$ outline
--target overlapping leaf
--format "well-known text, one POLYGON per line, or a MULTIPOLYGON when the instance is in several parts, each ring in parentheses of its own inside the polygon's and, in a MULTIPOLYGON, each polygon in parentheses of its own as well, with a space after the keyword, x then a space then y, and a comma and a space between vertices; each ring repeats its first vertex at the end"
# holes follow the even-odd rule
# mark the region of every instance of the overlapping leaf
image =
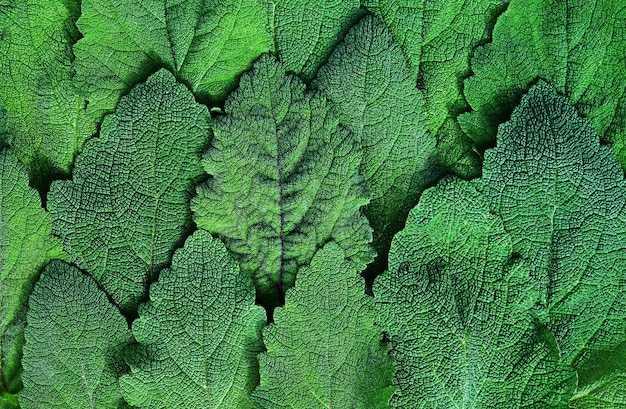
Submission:
POLYGON ((591 385, 588 385, 578 391, 574 397, 570 399, 569 408, 574 409, 622 409, 626 407, 626 372, 617 372, 591 385))
POLYGON ((275 310, 275 323, 265 328, 263 338, 268 351, 260 356, 261 385, 254 391, 253 398, 259 408, 279 408, 310 409, 317 408, 358 409, 389 408, 387 400, 393 391, 389 386, 392 373, 391 361, 383 344, 380 330, 374 326, 374 304, 372 298, 364 294, 364 281, 359 275, 360 267, 346 259, 344 253, 336 243, 330 242, 318 251, 309 265, 299 271, 296 287, 286 292, 285 307, 275 310))
MULTIPOLYGON (((626 340, 626 252, 626 184, 623 173, 610 148, 599 145, 599 137, 588 121, 579 117, 574 107, 551 87, 543 82, 532 89, 506 124, 500 126, 497 147, 486 152, 482 179, 475 183, 489 201, 491 210, 499 215, 512 238, 513 250, 532 263, 534 275, 542 292, 542 303, 547 307, 550 317, 549 328, 554 332, 564 359, 578 368, 600 352, 610 351, 626 340)), ((603 371, 597 371, 588 382, 604 376, 603 371)), ((621 367, 626 370, 626 358, 621 367)))
POLYGON ((53 217, 53 231, 62 237, 64 247, 78 266, 93 275, 99 283, 123 309, 132 311, 147 293, 147 285, 157 272, 169 263, 174 250, 185 236, 191 224, 191 214, 188 204, 195 185, 203 175, 199 157, 209 140, 209 114, 205 106, 195 103, 192 94, 166 70, 161 70, 150 77, 146 83, 138 85, 126 96, 121 99, 115 114, 107 117, 103 123, 100 137, 88 140, 83 153, 77 158, 73 181, 55 181, 51 188, 48 205, 53 217))
POLYGON ((8 146, 9 136, 8 138, 7 127, 7 114, 6 110, 1 107, 0 108, 0 149, 1 149, 8 146))
POLYGON ((25 168, 9 149, 0 150, 0 381, 0 393, 9 392, 17 392, 21 386, 19 374, 21 369, 20 362, 25 320, 25 308, 29 293, 41 270, 48 261, 54 258, 67 258, 61 248, 61 242, 51 236, 51 224, 50 215, 42 209, 38 193, 28 186, 28 176, 25 168))
POLYGON ((73 0, 48 1, 28 0, 21 1, 1 0, 0 5, 0 83, 0 103, 8 113, 9 142, 19 160, 27 167, 29 174, 39 182, 49 181, 53 172, 69 173, 74 157, 80 150, 85 139, 95 133, 95 126, 85 115, 83 99, 78 96, 72 83, 72 59, 71 46, 77 39, 79 34, 74 24, 80 12, 80 2, 73 0))
POLYGON ((54 260, 46 267, 29 300, 28 325, 25 332, 26 343, 24 347, 24 388, 19 397, 21 409, 99 409, 126 408, 117 379, 125 369, 123 358, 123 348, 131 342, 132 336, 125 319, 99 288, 94 280, 77 269, 61 261, 54 260))
MULTIPOLYGON (((525 96, 509 122, 499 127, 497 147, 486 152, 482 178, 469 185, 450 183, 428 192, 411 215, 406 229, 396 237, 390 256, 391 272, 383 277, 374 289, 380 293, 382 322, 387 323, 398 362, 396 376, 401 385, 423 384, 413 374, 424 372, 415 363, 427 362, 430 372, 439 373, 441 353, 431 353, 433 341, 423 335, 426 330, 446 343, 445 350, 462 350, 469 369, 473 363, 465 336, 449 336, 430 319, 427 330, 419 326, 431 311, 459 314, 459 328, 470 328, 490 337, 480 343, 506 342, 509 348, 517 338, 514 333, 490 334, 497 328, 493 318, 501 314, 479 305, 487 300, 518 310, 525 305, 534 306, 532 325, 534 335, 527 348, 546 347, 577 372, 575 384, 554 374, 558 360, 554 357, 532 374, 551 374, 539 384, 520 381, 486 387, 481 395, 489 397, 478 408, 497 401, 491 391, 533 391, 526 399, 553 396, 534 407, 563 407, 565 398, 573 408, 623 408, 623 375, 626 371, 625 346, 626 333, 625 276, 626 183, 618 163, 608 147, 599 145, 599 138, 589 121, 579 117, 574 107, 550 86, 542 81, 525 96), (485 240, 475 242, 476 233, 495 225, 506 246, 506 252, 485 240), (523 287, 511 286, 509 267, 527 263, 529 272, 523 287), (431 308, 414 308, 410 305, 429 305, 422 297, 412 298, 410 294, 433 293, 445 304, 431 308), (500 273, 488 273, 493 269, 483 263, 501 263, 500 273), (448 279, 449 271, 456 271, 460 278, 455 281, 448 279), (448 295, 465 289, 464 285, 471 289, 470 294, 448 295), (502 299, 498 296, 508 292, 515 297, 502 299), (483 283, 495 288, 497 293, 490 293, 483 283), (415 281, 412 288, 405 283, 408 278, 415 281), (517 254, 524 262, 515 262, 513 254, 517 254), (414 339, 425 339, 423 344, 416 345, 414 339), (496 283, 504 277, 507 287, 496 283), (414 331, 420 327, 420 337, 414 331), (473 320, 471 327, 465 320, 473 320)), ((417 404, 412 390, 401 386, 397 401, 410 408, 417 404)), ((489 350, 498 352, 510 361, 517 354, 494 345, 489 350)), ((475 378, 481 371, 475 367, 465 383, 474 392, 475 378)), ((512 365, 506 367, 530 374, 531 364, 512 365)), ((528 319, 512 314, 515 329, 519 330, 528 319)), ((451 395, 468 397, 468 387, 451 395)), ((451 319, 442 317, 440 321, 450 327, 451 319)), ((480 367, 498 368, 492 363, 480 367)), ((441 382, 452 380, 444 374, 441 382)), ((501 403, 497 407, 515 407, 501 403)), ((532 362, 544 362, 533 357, 532 362)), ((482 357, 474 362, 484 363, 482 357)))
POLYGON ((164 66, 176 74, 177 78, 186 84, 195 95, 206 101, 222 100, 234 86, 239 75, 250 67, 252 61, 262 53, 272 48, 272 40, 267 28, 266 10, 258 0, 178 0, 173 2, 148 0, 118 0, 104 3, 96 0, 83 0, 82 5, 82 14, 77 24, 84 37, 73 47, 76 54, 76 84, 89 101, 88 112, 97 119, 115 107, 121 95, 159 67, 164 66))
POLYGON ((372 192, 372 200, 364 210, 374 230, 374 247, 382 258, 386 256, 392 236, 402 227, 409 211, 416 203, 421 192, 434 179, 436 160, 435 138, 426 131, 426 113, 422 96, 415 86, 413 78, 402 51, 382 22, 374 16, 366 16, 348 32, 343 42, 336 48, 326 64, 321 68, 315 83, 334 105, 341 121, 360 141, 363 148, 361 171, 372 192))
POLYGON ((412 70, 413 78, 423 92, 427 117, 427 128, 432 134, 437 136, 440 154, 444 163, 462 176, 469 177, 479 174, 479 164, 470 142, 460 129, 454 118, 468 106, 462 94, 462 79, 470 73, 469 60, 475 46, 488 39, 496 17, 505 7, 503 0, 436 0, 432 1, 396 0, 363 0, 364 5, 384 22, 403 49, 412 70))
POLYGON ((473 111, 462 115, 459 120, 465 132, 479 145, 492 144, 495 139, 498 124, 506 120, 522 96, 538 78, 544 79, 572 101, 581 114, 590 119, 596 131, 604 139, 612 142, 623 166, 626 166, 626 75, 626 6, 623 2, 608 0, 582 1, 531 0, 527 1, 512 1, 507 11, 500 16, 494 29, 492 42, 477 49, 472 60, 473 75, 465 81, 465 95, 473 111))
POLYGON ((292 71, 298 74, 308 81, 312 79, 320 66, 326 59, 337 42, 348 29, 362 14, 359 0, 261 0, 266 4, 271 29, 276 51, 287 71, 292 71))
POLYGON ((546 312, 536 305, 540 296, 525 264, 512 262, 512 243, 500 219, 489 211, 487 200, 468 183, 456 180, 446 180, 434 188, 425 191, 417 207, 411 211, 405 229, 396 235, 389 256, 389 271, 376 279, 374 289, 378 310, 378 321, 389 335, 395 362, 395 382, 399 389, 392 399, 392 406, 406 409, 463 407, 486 408, 563 408, 574 389, 575 379, 571 370, 562 362, 553 337, 541 324, 546 312))
POLYGON ((316 250, 329 240, 335 240, 350 259, 363 267, 372 260, 371 230, 359 209, 369 201, 359 170, 362 152, 353 135, 340 127, 325 98, 305 91, 305 85, 298 77, 285 73, 285 68, 270 55, 264 55, 256 62, 252 71, 242 76, 239 89, 226 100, 226 115, 215 120, 213 144, 203 159, 204 168, 211 177, 207 183, 198 187, 198 196, 193 199, 194 219, 199 227, 219 235, 238 257, 243 270, 253 276, 258 289, 267 296, 278 296, 294 283, 297 270, 310 262, 316 250))
POLYGON ((140 345, 128 355, 132 371, 120 380, 126 401, 138 408, 188 409, 209 407, 215 409, 253 408, 250 393, 258 381, 258 365, 255 356, 262 350, 261 329, 266 323, 265 313, 261 307, 254 305, 255 293, 249 276, 240 273, 237 265, 220 241, 204 231, 198 231, 186 241, 185 247, 175 252, 171 269, 162 270, 158 282, 151 285, 149 302, 142 305, 139 311, 140 318, 133 323, 133 332, 140 345))

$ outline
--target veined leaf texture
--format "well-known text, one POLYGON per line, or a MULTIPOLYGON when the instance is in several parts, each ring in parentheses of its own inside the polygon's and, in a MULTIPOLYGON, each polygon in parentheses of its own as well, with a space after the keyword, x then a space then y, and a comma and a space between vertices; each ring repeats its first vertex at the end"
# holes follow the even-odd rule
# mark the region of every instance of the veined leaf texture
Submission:
POLYGON ((624 146, 626 123, 626 4, 620 0, 312 0, 0 0, 0 409, 262 408, 517 409, 626 409, 626 194, 624 146))

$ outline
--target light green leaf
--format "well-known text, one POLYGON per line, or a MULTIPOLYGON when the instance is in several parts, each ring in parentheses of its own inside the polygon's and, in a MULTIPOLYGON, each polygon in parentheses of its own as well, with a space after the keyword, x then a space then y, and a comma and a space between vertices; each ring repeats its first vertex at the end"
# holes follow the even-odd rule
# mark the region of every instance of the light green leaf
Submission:
POLYGON ((266 321, 264 309, 254 305, 255 293, 249 277, 240 273, 237 265, 220 241, 204 231, 198 231, 186 241, 184 248, 175 251, 171 268, 161 271, 159 281, 150 287, 150 301, 139 308, 140 318, 133 323, 133 332, 140 345, 130 353, 128 359, 133 372, 121 378, 120 382, 125 398, 130 404, 139 408, 188 409, 198 408, 229 409, 253 407, 250 394, 258 382, 258 365, 255 356, 262 350, 261 331, 266 321))
POLYGON ((454 118, 468 107, 462 93, 462 79, 471 73, 469 63, 474 47, 488 39, 497 15, 505 8, 503 0, 434 0, 430 1, 400 0, 363 0, 364 4, 369 10, 382 19, 404 51, 413 73, 412 79, 424 93, 427 130, 437 136, 440 154, 444 163, 457 173, 465 177, 477 176, 479 172, 479 164, 470 142, 460 129, 454 118))
POLYGON ((493 32, 493 41, 477 49, 472 60, 473 75, 465 81, 465 95, 473 111, 460 116, 459 120, 465 132, 477 143, 483 146, 494 142, 498 124, 507 118, 522 96, 539 77, 545 80, 570 99, 582 115, 590 119, 596 132, 605 140, 614 142, 616 151, 619 155, 622 166, 626 166, 626 70, 624 64, 626 45, 626 8, 622 2, 610 0, 575 1, 543 0, 513 0, 506 11, 498 20, 493 32))
POLYGON ((261 376, 261 385, 255 390, 253 397, 259 408, 276 409, 280 408, 309 409, 319 408, 354 409, 388 408, 392 370, 391 361, 383 344, 381 331, 374 325, 374 304, 372 298, 364 294, 364 281, 359 275, 360 267, 345 258, 344 253, 336 243, 330 242, 317 252, 310 265, 301 269, 298 275, 296 287, 286 291, 285 307, 275 310, 274 322, 262 332, 267 351, 259 356, 261 376))
MULTIPOLYGON (((621 169, 610 148, 599 145, 599 137, 588 120, 579 117, 575 109, 565 97, 559 96, 551 86, 541 82, 530 90, 512 116, 510 121, 500 126, 497 147, 486 152, 482 179, 475 183, 488 199, 491 210, 500 216, 506 229, 511 235, 514 251, 531 262, 533 275, 542 294, 541 300, 548 310, 550 318, 548 326, 554 333, 564 360, 577 368, 600 352, 610 351, 626 340, 626 299, 623 292, 626 287, 626 209, 622 204, 626 202, 626 182, 621 169)), ((626 360, 622 360, 622 368, 626 370, 626 360)))
POLYGON ((402 51, 382 22, 374 16, 367 16, 351 29, 319 72, 315 84, 332 102, 338 113, 340 121, 357 137, 363 147, 363 156, 360 169, 372 192, 372 200, 364 210, 374 230, 374 247, 385 260, 392 236, 403 227, 408 212, 416 203, 423 189, 434 180, 436 160, 436 139, 426 131, 426 115, 422 96, 416 87, 402 51))
POLYGON ((37 192, 28 186, 28 176, 25 168, 9 149, 0 150, 0 381, 0 392, 16 392, 22 387, 19 376, 21 368, 20 363, 22 345, 24 341, 25 309, 29 293, 41 270, 48 261, 54 258, 68 258, 61 248, 61 241, 51 236, 51 224, 50 215, 42 209, 40 198, 37 192))
POLYGON ((27 168, 30 175, 39 184, 49 180, 52 172, 69 173, 75 154, 79 152, 85 139, 95 133, 95 126, 84 114, 84 100, 77 95, 72 83, 72 59, 71 46, 77 39, 79 34, 74 24, 80 12, 80 2, 72 0, 46 1, 29 0, 0 0, 0 62, 0 103, 8 113, 7 124, 9 135, 8 140, 18 158, 27 168))
POLYGON ((100 137, 91 139, 85 145, 84 152, 77 157, 73 181, 58 181, 53 183, 49 196, 48 206, 52 214, 54 232, 62 237, 64 247, 78 266, 91 274, 121 308, 128 311, 133 310, 147 293, 149 283, 158 271, 169 263, 172 253, 191 227, 191 214, 188 204, 195 185, 203 175, 200 159, 200 154, 209 141, 209 114, 207 108, 194 102, 192 94, 167 71, 161 70, 120 100, 116 114, 107 116, 103 122, 100 137))
POLYGON ((536 304, 540 295, 531 278, 526 263, 513 261, 511 237, 506 233, 501 219, 490 212, 487 200, 467 182, 446 179, 434 188, 425 191, 417 207, 412 210, 405 229, 396 235, 389 255, 389 271, 377 278, 374 288, 378 312, 377 320, 388 334, 396 363, 394 382, 399 388, 391 403, 396 408, 419 409, 452 408, 564 408, 575 387, 575 374, 561 361, 555 339, 544 326, 545 310, 536 304))
POLYGON ((211 178, 197 189, 198 195, 191 201, 197 226, 220 236, 228 248, 238 256, 242 270, 252 275, 258 290, 270 297, 279 297, 285 289, 293 285, 297 270, 310 262, 316 250, 329 240, 336 240, 348 258, 363 267, 372 260, 371 230, 359 209, 369 201, 359 170, 362 156, 360 148, 350 133, 338 125, 338 120, 323 97, 305 91, 305 84, 292 74, 286 75, 284 67, 269 55, 264 55, 255 63, 252 71, 242 76, 239 88, 227 99, 225 107, 226 115, 216 119, 213 126, 214 134, 213 144, 203 159, 204 168, 211 178))
POLYGON ((270 26, 278 55, 286 70, 295 72, 308 81, 312 79, 320 66, 326 59, 338 41, 348 29, 362 14, 359 0, 263 0, 267 7, 270 26))
POLYGON ((22 409, 102 409, 125 408, 118 382, 118 378, 125 369, 122 350, 133 339, 125 319, 109 301, 105 293, 99 289, 95 281, 77 269, 59 260, 53 260, 44 270, 29 299, 28 325, 25 331, 23 389, 18 398, 22 409))
POLYGON ((251 67, 252 61, 262 53, 272 48, 272 42, 267 27, 266 9, 258 0, 179 0, 170 2, 150 0, 124 0, 103 3, 96 0, 82 0, 82 14, 77 24, 84 37, 74 46, 76 73, 75 83, 89 101, 88 113, 98 119, 115 108, 120 96, 159 67, 166 67, 200 99, 206 101, 222 100, 235 85, 240 74, 251 67))

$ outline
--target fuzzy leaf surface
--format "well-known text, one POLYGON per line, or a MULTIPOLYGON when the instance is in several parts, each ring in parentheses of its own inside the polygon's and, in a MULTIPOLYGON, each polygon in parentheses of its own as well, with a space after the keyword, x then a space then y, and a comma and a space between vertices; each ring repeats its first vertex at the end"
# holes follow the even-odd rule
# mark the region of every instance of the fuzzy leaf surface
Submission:
POLYGON ((117 379, 125 369, 123 358, 123 349, 133 338, 124 318, 93 279, 76 268, 58 260, 53 260, 44 270, 29 299, 28 324, 26 328, 23 364, 24 389, 19 394, 21 409, 119 409, 126 408, 117 379))
POLYGON ((462 92, 462 79, 470 74, 470 57, 475 47, 489 38, 491 30, 497 16, 505 7, 503 0, 363 0, 364 5, 375 15, 382 19, 402 48, 411 68, 413 81, 423 91, 427 130, 437 137, 442 162, 461 176, 470 177, 479 175, 479 163, 470 141, 463 133, 454 118, 468 107, 462 92))
POLYGON ((192 205, 197 226, 220 236, 229 250, 237 254, 242 270, 251 274, 258 289, 269 296, 280 294, 294 283, 297 270, 310 262, 316 250, 329 240, 335 240, 346 253, 347 258, 363 266, 372 260, 371 229, 359 209, 368 203, 369 197, 359 172, 363 152, 351 133, 340 127, 326 99, 314 93, 306 92, 304 83, 296 76, 285 73, 285 68, 270 55, 264 55, 255 63, 252 71, 242 76, 239 88, 227 99, 225 107, 226 115, 216 119, 213 126, 214 136, 213 141, 202 162, 207 173, 212 176, 207 183, 199 186, 192 205))
POLYGON ((322 65, 338 41, 348 29, 362 14, 359 0, 263 0, 268 11, 269 24, 271 29, 276 51, 287 71, 293 71, 309 82, 314 76, 320 65, 322 65))
POLYGON ((8 144, 9 138, 7 128, 7 115, 8 117, 6 110, 0 106, 0 149, 10 146, 8 144))
POLYGON ((286 292, 285 306, 275 311, 274 323, 265 328, 262 335, 268 352, 259 355, 261 378, 261 385, 254 391, 253 398, 258 407, 264 409, 292 408, 296 409, 331 408, 343 409, 388 408, 388 398, 393 391, 389 386, 392 374, 392 362, 382 341, 382 334, 374 324, 374 299, 364 294, 364 280, 359 275, 359 266, 346 259, 343 251, 335 242, 330 242, 317 252, 310 265, 299 271, 296 287, 286 292))
POLYGON ((80 13, 80 1, 64 0, 45 2, 34 0, 15 1, 0 0, 0 62, 0 103, 8 113, 7 122, 8 140, 18 158, 27 168, 32 178, 50 178, 50 172, 69 173, 75 154, 79 152, 86 138, 95 133, 95 125, 85 115, 83 99, 78 96, 72 83, 72 59, 71 46, 77 39, 79 34, 74 24, 80 13))
POLYGON ((490 212, 487 200, 467 182, 446 179, 434 188, 425 191, 418 205, 410 212, 405 229, 395 236, 389 256, 389 271, 377 278, 374 288, 378 312, 377 320, 389 336, 395 361, 394 383, 398 389, 391 402, 395 408, 426 409, 458 407, 487 408, 564 408, 575 387, 574 373, 562 362, 553 336, 540 324, 546 311, 536 305, 540 295, 525 263, 512 261, 512 240, 505 231, 501 220, 490 212))
POLYGON ((266 321, 265 311, 254 304, 255 292, 249 276, 241 274, 235 260, 230 256, 222 243, 205 231, 199 230, 187 240, 184 247, 175 252, 171 268, 161 271, 159 281, 150 287, 150 301, 139 308, 140 318, 133 323, 133 333, 139 344, 128 356, 132 371, 120 380, 125 399, 132 405, 139 408, 187 409, 202 408, 225 409, 253 409, 250 393, 258 383, 258 364, 255 356, 262 350, 261 331, 266 321))
POLYGON ((157 272, 168 264, 175 249, 185 236, 192 222, 188 203, 195 185, 203 175, 199 157, 209 140, 209 114, 206 107, 196 103, 191 93, 166 70, 161 70, 150 77, 146 83, 137 85, 129 94, 121 99, 115 114, 107 116, 102 125, 100 137, 88 140, 82 154, 77 157, 73 180, 53 182, 49 196, 48 206, 52 215, 54 232, 62 237, 64 248, 71 256, 73 262, 92 275, 122 309, 133 310, 147 293, 147 285, 157 272))
POLYGON ((97 0, 83 0, 82 5, 82 14, 77 24, 84 37, 74 46, 76 73, 75 83, 89 101, 88 113, 98 119, 114 108, 122 94, 160 67, 166 67, 202 101, 221 101, 235 85, 239 75, 250 67, 253 61, 262 53, 272 48, 271 36, 267 30, 266 8, 257 0, 178 0, 174 1, 156 0, 117 0, 104 3, 97 0))
MULTIPOLYGON (((567 98, 561 96, 548 84, 540 82, 524 97, 508 122, 500 126, 497 146, 485 153, 483 178, 474 182, 488 199, 491 211, 499 215, 512 238, 513 250, 531 262, 533 275, 541 292, 541 302, 547 309, 550 319, 548 326, 554 333, 564 360, 578 369, 599 354, 610 352, 626 340, 626 274, 626 206, 626 183, 621 169, 610 148, 599 144, 599 137, 588 120, 580 117, 567 98)), ((592 376, 587 376, 589 383, 606 375, 596 368, 592 376)), ((621 359, 622 368, 626 369, 625 354, 621 359)))
POLYGON ((51 217, 41 206, 39 194, 28 185, 28 175, 26 169, 18 160, 11 150, 3 148, 0 152, 0 381, 0 393, 9 392, 17 392, 21 386, 19 375, 21 351, 24 340, 25 312, 28 296, 41 270, 50 259, 57 258, 66 259, 67 255, 62 251, 60 240, 51 236, 51 217))
POLYGON ((580 390, 569 402, 569 408, 574 409, 626 409, 626 373, 622 372, 618 372, 580 390))
POLYGON ((512 0, 506 12, 498 18, 493 33, 493 41, 476 50, 472 59, 472 70, 474 75, 465 80, 465 95, 473 111, 462 115, 458 118, 465 132, 479 145, 493 144, 498 124, 506 120, 523 95, 538 78, 542 78, 571 100, 582 115, 590 119, 594 128, 603 140, 613 142, 622 166, 626 166, 626 53, 626 3, 608 0, 577 1, 539 0, 518 1, 512 0))
POLYGON ((341 122, 359 139, 363 149, 361 172, 370 187, 372 199, 364 210, 374 231, 374 247, 381 256, 385 257, 394 234, 401 229, 410 209, 415 206, 420 194, 428 184, 433 181, 436 162, 436 140, 426 129, 426 115, 422 94, 415 86, 414 80, 401 49, 383 23, 375 16, 366 16, 348 32, 343 42, 338 45, 327 62, 319 71, 315 84, 333 104, 341 122))

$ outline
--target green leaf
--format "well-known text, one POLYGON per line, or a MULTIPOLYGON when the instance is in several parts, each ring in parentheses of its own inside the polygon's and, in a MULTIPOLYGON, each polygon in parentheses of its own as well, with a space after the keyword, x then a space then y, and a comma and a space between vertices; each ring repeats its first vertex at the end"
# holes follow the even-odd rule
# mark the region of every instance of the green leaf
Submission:
POLYGON ((175 251, 171 268, 161 271, 159 281, 150 287, 150 302, 141 306, 139 312, 140 318, 133 323, 133 332, 140 345, 130 353, 128 359, 133 371, 119 380, 126 400, 132 405, 141 408, 188 409, 209 407, 215 409, 253 408, 250 393, 258 383, 258 365, 255 356, 262 350, 261 331, 266 321, 264 309, 254 305, 255 293, 249 277, 240 273, 237 265, 220 241, 204 231, 198 231, 186 241, 184 248, 175 251))
MULTIPOLYGON (((626 182, 621 169, 610 148, 599 145, 599 137, 588 120, 579 117, 574 107, 546 83, 541 82, 526 95, 508 122, 500 126, 497 147, 486 152, 482 179, 475 184, 489 200, 491 210, 499 215, 512 238, 513 250, 532 263, 532 272, 550 317, 549 327, 555 335, 564 360, 577 368, 600 352, 611 350, 626 340, 626 299, 623 292, 626 285, 624 270, 626 263, 626 208, 620 204, 626 203, 626 182)), ((626 370, 626 360, 622 360, 622 368, 626 370)))
POLYGON ((363 156, 360 169, 372 192, 372 200, 364 210, 374 230, 374 247, 381 257, 385 258, 393 235, 402 228, 409 210, 414 206, 425 187, 434 180, 436 160, 436 139, 426 131, 426 115, 422 95, 415 87, 411 72, 400 48, 382 22, 374 16, 367 16, 351 29, 319 72, 315 84, 331 101, 338 112, 340 121, 357 137, 363 147, 363 156))
POLYGON ((588 359, 577 368, 578 380, 578 391, 570 400, 570 407, 574 409, 626 409, 626 338, 620 345, 611 350, 594 354, 593 359, 588 359))
POLYGON ((19 409, 18 397, 17 395, 8 393, 0 392, 0 409, 19 409))
POLYGON ((340 127, 325 98, 305 91, 305 85, 298 77, 285 73, 285 68, 269 55, 264 55, 255 63, 252 71, 242 76, 239 89, 230 96, 225 105, 226 116, 218 117, 213 125, 214 135, 213 144, 203 159, 204 168, 211 177, 206 184, 200 185, 191 204, 198 227, 220 235, 229 250, 238 256, 242 270, 252 275, 258 290, 270 297, 280 296, 286 288, 292 286, 298 269, 309 263, 316 250, 329 240, 336 240, 348 258, 363 267, 372 260, 371 230, 359 209, 369 201, 359 170, 362 153, 351 133, 340 127))
POLYGON ((204 101, 216 101, 224 99, 229 91, 235 87, 238 76, 250 67, 254 59, 272 47, 271 37, 267 30, 266 10, 258 0, 180 0, 171 2, 143 0, 123 0, 105 3, 95 0, 82 0, 82 14, 77 24, 84 37, 74 47, 76 58, 76 84, 89 101, 88 113, 98 119, 115 108, 118 100, 128 89, 145 78, 159 67, 166 67, 200 99, 204 101))
POLYGON ((74 24, 80 12, 80 2, 72 0, 49 1, 27 0, 16 1, 0 0, 0 62, 0 103, 8 113, 7 124, 9 135, 8 140, 19 160, 27 167, 29 174, 39 182, 43 179, 50 179, 52 172, 69 173, 75 154, 80 151, 85 139, 95 133, 95 126, 84 114, 84 100, 77 95, 71 80, 73 74, 71 65, 73 57, 70 46, 77 40, 79 34, 74 24))
POLYGON ((7 147, 8 147, 9 136, 7 132, 7 113, 5 109, 0 106, 0 149, 7 147))
POLYGON ((473 111, 460 116, 459 120, 465 132, 477 143, 483 146, 494 142, 498 124, 506 120, 521 97, 539 77, 545 80, 570 99, 582 115, 590 119, 596 131, 605 140, 614 142, 622 164, 626 167, 626 153, 623 149, 626 142, 626 73, 624 67, 624 51, 626 47, 626 8, 623 3, 609 0, 576 1, 542 0, 513 1, 498 20, 493 32, 493 42, 477 49, 472 60, 472 70, 474 75, 465 81, 465 95, 473 111))
POLYGON ((0 150, 0 381, 0 392, 17 392, 22 386, 19 378, 21 351, 23 343, 23 331, 25 323, 25 308, 30 291, 41 270, 48 261, 54 258, 67 258, 61 247, 61 242, 56 238, 51 237, 51 224, 50 215, 42 209, 38 193, 28 186, 28 176, 25 168, 9 149, 0 150))
POLYGON ((133 339, 125 319, 109 301, 105 293, 99 289, 95 281, 77 269, 59 260, 53 260, 44 270, 29 299, 28 325, 25 331, 23 390, 18 397, 22 409, 82 409, 86 408, 97 409, 125 408, 118 382, 118 378, 125 369, 121 351, 133 339))
POLYGON ((319 68, 324 62, 337 42, 349 28, 362 14, 359 0, 263 0, 268 11, 269 22, 277 53, 286 70, 295 72, 308 81, 312 79, 319 68))
POLYGON ((418 409, 423 408, 564 408, 575 387, 575 374, 561 361, 555 339, 545 327, 545 310, 537 305, 539 292, 530 277, 527 265, 512 259, 512 244, 500 218, 489 211, 487 200, 467 182, 446 179, 434 188, 425 191, 417 207, 412 210, 405 229, 396 235, 389 256, 389 271, 378 277, 374 285, 378 314, 377 320, 388 334, 396 362, 394 382, 399 388, 391 403, 396 408, 418 409))
POLYGON ((310 265, 300 270, 296 287, 286 291, 285 307, 275 310, 275 323, 268 326, 262 334, 268 351, 259 356, 261 376, 261 384, 252 395, 259 408, 300 408, 304 409, 323 408, 351 409, 364 408, 389 408, 387 401, 391 392, 389 385, 392 373, 392 363, 383 344, 380 330, 374 326, 374 304, 372 298, 364 294, 364 280, 359 276, 360 266, 348 260, 339 245, 331 241, 317 252, 310 265))
POLYGON ((470 142, 460 129, 454 118, 461 112, 467 109, 467 104, 462 94, 462 79, 470 74, 469 60, 475 46, 488 39, 497 15, 505 8, 503 0, 434 0, 430 1, 398 0, 363 0, 364 4, 369 10, 382 19, 404 51, 413 73, 412 77, 424 94, 427 129, 438 138, 440 154, 444 163, 457 173, 465 177, 471 177, 479 175, 479 164, 470 142))
POLYGON ((52 214, 54 232, 63 238, 63 246, 78 266, 91 274, 120 307, 127 311, 133 310, 147 293, 149 283, 158 271, 168 264, 175 248, 183 239, 191 226, 191 212, 188 206, 194 187, 203 175, 200 159, 200 154, 209 141, 209 114, 205 106, 195 103, 191 93, 166 70, 161 70, 120 100, 116 114, 107 116, 103 122, 100 137, 91 139, 85 145, 84 152, 77 157, 73 181, 57 181, 52 184, 48 205, 52 214))
POLYGON ((626 373, 616 373, 589 386, 582 390, 578 391, 576 395, 569 401, 569 409, 622 409, 626 408, 626 373))

